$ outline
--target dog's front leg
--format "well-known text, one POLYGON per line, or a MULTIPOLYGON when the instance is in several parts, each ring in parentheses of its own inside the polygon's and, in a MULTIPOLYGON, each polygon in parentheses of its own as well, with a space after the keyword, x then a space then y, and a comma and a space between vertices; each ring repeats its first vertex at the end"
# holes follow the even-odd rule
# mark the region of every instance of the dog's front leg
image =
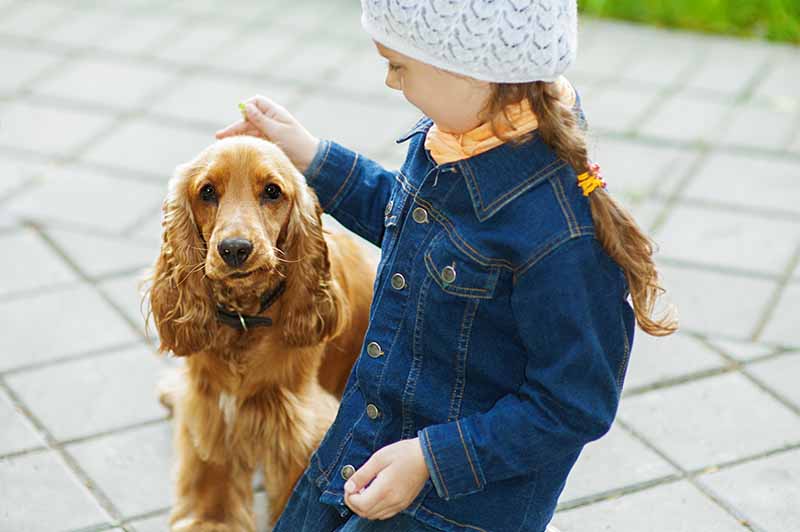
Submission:
POLYGON ((176 501, 170 516, 171 532, 255 532, 255 520, 253 510, 253 496, 251 480, 254 471, 238 463, 216 463, 204 460, 199 456, 188 427, 179 421, 176 427, 176 449, 178 460, 176 491, 176 501))

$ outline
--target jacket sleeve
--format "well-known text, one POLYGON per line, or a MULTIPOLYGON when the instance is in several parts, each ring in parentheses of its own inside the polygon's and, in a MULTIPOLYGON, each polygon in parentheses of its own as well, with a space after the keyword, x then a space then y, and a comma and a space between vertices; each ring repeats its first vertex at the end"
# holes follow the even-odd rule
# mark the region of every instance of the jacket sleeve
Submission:
POLYGON ((376 245, 380 247, 384 230, 384 209, 389 199, 396 174, 385 169, 377 163, 330 140, 321 140, 316 154, 305 173, 306 181, 316 191, 322 210, 330 214, 346 227, 376 245))
MULTIPOLYGON (((527 354, 524 378, 516 392, 500 398, 490 410, 443 424, 429 426, 417 432, 432 481, 440 498, 450 499, 482 490, 487 483, 533 473, 548 462, 578 451, 588 442, 608 432, 616 413, 622 382, 628 359, 630 342, 626 331, 632 324, 626 297, 627 291, 621 271, 603 252, 595 238, 589 234, 567 241, 518 277, 511 296, 512 313, 527 354)), ((503 353, 493 353, 486 356, 501 357, 503 353)))

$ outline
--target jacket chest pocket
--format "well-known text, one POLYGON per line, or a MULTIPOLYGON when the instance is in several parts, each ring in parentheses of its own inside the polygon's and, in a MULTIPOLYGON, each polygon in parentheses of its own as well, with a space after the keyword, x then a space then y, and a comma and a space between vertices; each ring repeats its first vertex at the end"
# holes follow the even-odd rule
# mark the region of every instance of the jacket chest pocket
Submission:
POLYGON ((431 241, 424 255, 424 261, 427 272, 439 288, 444 292, 451 295, 469 298, 492 299, 499 275, 499 267, 487 266, 476 262, 457 247, 447 237, 446 233, 442 232, 431 241))

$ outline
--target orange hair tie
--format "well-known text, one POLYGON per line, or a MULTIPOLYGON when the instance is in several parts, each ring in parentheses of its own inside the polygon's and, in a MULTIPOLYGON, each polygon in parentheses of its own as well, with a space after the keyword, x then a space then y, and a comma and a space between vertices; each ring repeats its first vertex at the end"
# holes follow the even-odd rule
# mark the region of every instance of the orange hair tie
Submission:
POLYGON ((599 164, 595 163, 591 163, 589 166, 590 170, 581 174, 577 177, 579 185, 583 191, 583 195, 587 196, 597 188, 606 188, 606 184, 603 178, 599 164))

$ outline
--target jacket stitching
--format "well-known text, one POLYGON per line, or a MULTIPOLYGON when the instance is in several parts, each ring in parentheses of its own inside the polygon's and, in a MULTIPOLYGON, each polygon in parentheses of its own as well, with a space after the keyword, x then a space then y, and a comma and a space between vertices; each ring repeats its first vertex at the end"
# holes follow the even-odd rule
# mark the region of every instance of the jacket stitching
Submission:
POLYGON ((440 483, 445 492, 445 499, 449 499, 449 492, 446 485, 444 478, 441 473, 434 453, 430 441, 430 437, 426 437, 425 440, 431 457, 434 463, 437 475, 441 481, 440 483))
POLYGON ((424 326, 425 320, 425 306, 422 302, 426 301, 427 292, 431 282, 430 278, 424 280, 421 286, 417 302, 417 315, 415 321, 412 342, 412 353, 413 357, 408 379, 404 389, 401 407, 402 425, 401 439, 405 439, 409 437, 413 427, 413 419, 409 412, 410 404, 414 399, 418 375, 422 364, 421 345, 421 332, 424 326))
POLYGON ((348 183, 356 168, 359 157, 359 153, 355 153, 353 163, 349 172, 336 192, 331 198, 327 204, 323 209, 323 211, 327 211, 330 206, 334 204, 348 183))
POLYGON ((463 392, 466 382, 466 360, 469 353, 469 343, 472 326, 479 304, 479 300, 474 299, 465 305, 458 345, 458 355, 456 359, 455 378, 448 415, 448 422, 456 421, 460 416, 461 404, 463 397, 463 392))
POLYGON ((331 149, 331 145, 330 141, 326 141, 326 147, 324 155, 322 161, 318 165, 314 173, 310 176, 309 180, 315 179, 320 173, 326 162, 331 149))
POLYGON ((450 519, 427 508, 421 505, 419 509, 420 509, 445 521, 461 527, 467 528, 481 532, 489 532, 484 529, 479 527, 458 522, 450 519))
POLYGON ((516 284, 519 278, 529 269, 561 245, 571 240, 585 236, 594 236, 594 226, 578 226, 577 231, 573 234, 561 233, 553 237, 544 245, 537 249, 536 253, 522 265, 518 269, 514 271, 512 284, 516 284))
POLYGON ((576 232, 578 224, 574 214, 568 202, 562 183, 556 179, 550 179, 549 181, 553 189, 569 228, 570 234, 574 236, 576 232))
POLYGON ((477 474, 464 438, 462 430, 460 426, 460 421, 456 419, 456 426, 458 430, 460 439, 465 453, 476 483, 476 487, 479 488, 481 487, 480 481, 477 474))

